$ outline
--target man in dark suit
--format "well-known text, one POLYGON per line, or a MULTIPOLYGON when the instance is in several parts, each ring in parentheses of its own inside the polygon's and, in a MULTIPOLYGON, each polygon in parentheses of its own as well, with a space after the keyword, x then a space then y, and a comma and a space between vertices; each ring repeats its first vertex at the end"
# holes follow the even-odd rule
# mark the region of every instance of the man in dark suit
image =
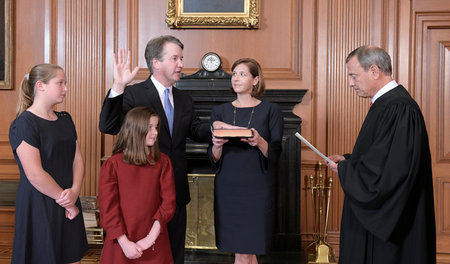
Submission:
POLYGON ((119 132, 125 114, 134 107, 141 106, 148 106, 157 112, 160 117, 160 125, 159 144, 160 150, 171 158, 175 179, 177 209, 174 217, 168 224, 168 230, 175 263, 184 263, 184 252, 186 225, 186 206, 190 200, 189 187, 187 177, 187 164, 185 153, 186 138, 188 137, 194 140, 208 142, 211 138, 209 125, 201 122, 195 114, 191 97, 183 91, 172 86, 180 79, 183 66, 183 52, 184 45, 176 38, 172 36, 162 36, 150 40, 146 46, 145 57, 151 76, 143 82, 127 86, 134 78, 138 70, 138 66, 131 72, 130 67, 131 52, 125 59, 125 50, 120 50, 114 58, 114 82, 104 101, 100 116, 99 128, 102 133, 115 134, 119 132))

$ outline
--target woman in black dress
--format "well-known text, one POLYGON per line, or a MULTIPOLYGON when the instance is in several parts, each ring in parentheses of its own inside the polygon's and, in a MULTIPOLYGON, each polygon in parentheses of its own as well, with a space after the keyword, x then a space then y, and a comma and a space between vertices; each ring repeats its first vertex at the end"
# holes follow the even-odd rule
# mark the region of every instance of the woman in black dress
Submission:
POLYGON ((20 178, 16 201, 15 230, 12 259, 12 263, 79 263, 87 249, 87 241, 79 198, 84 172, 84 165, 77 139, 75 127, 70 115, 66 112, 57 112, 53 110, 55 105, 63 102, 67 91, 65 74, 62 68, 56 65, 48 64, 39 64, 32 68, 22 81, 19 93, 17 112, 17 117, 10 126, 9 139, 20 173, 20 178))
POLYGON ((232 90, 237 96, 233 102, 223 104, 214 108, 211 115, 211 123, 215 129, 224 128, 250 128, 253 136, 249 138, 233 139, 226 139, 213 137, 209 152, 216 175, 215 180, 215 222, 216 244, 220 251, 235 252, 235 263, 257 263, 256 255, 266 254, 270 246, 273 227, 274 207, 274 189, 275 185, 274 172, 275 166, 281 152, 281 145, 283 125, 282 113, 277 104, 263 101, 258 99, 264 92, 265 86, 261 68, 254 59, 240 59, 232 65, 232 90))

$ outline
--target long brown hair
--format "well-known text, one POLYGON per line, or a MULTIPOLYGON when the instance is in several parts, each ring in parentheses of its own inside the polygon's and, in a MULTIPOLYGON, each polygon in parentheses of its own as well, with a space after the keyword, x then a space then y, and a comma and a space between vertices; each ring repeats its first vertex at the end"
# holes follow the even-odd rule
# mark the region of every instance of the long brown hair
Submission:
POLYGON ((36 83, 40 80, 46 84, 57 75, 58 70, 64 70, 60 66, 53 64, 38 64, 33 67, 27 75, 25 75, 21 82, 19 90, 18 101, 16 111, 16 116, 18 116, 23 112, 29 108, 33 103, 35 95, 35 87, 36 83))
MULTIPOLYGON (((149 129, 149 121, 151 117, 159 117, 156 112, 147 107, 136 107, 129 111, 126 115, 118 136, 118 138, 113 147, 113 154, 123 153, 123 160, 127 163, 137 165, 155 164, 160 158, 160 153, 157 140, 153 146, 147 147, 145 143, 147 134, 149 129)), ((160 120, 158 120, 157 130, 159 135, 159 128, 160 120)))

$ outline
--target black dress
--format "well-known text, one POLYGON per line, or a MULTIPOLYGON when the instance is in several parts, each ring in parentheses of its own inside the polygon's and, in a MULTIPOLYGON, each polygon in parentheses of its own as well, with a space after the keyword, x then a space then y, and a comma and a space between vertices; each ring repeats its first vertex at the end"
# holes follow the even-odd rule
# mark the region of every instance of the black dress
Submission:
MULTIPOLYGON (((255 128, 268 143, 268 158, 264 156, 257 147, 253 147, 246 143, 238 140, 232 140, 224 144, 221 158, 217 163, 213 163, 213 169, 216 173, 215 182, 215 224, 216 244, 219 249, 224 251, 247 254, 265 254, 269 248, 273 229, 274 207, 274 193, 275 183, 274 172, 275 166, 281 152, 281 145, 283 126, 283 120, 282 113, 276 103, 262 102, 255 107, 237 108, 234 115, 234 107, 230 102, 213 108, 211 119, 211 124, 217 120, 232 124, 234 119, 237 126, 255 128)), ((211 158, 211 146, 208 152, 211 158)))
POLYGON ((67 263, 79 261, 87 250, 87 241, 79 198, 76 203, 80 213, 72 220, 65 218, 65 209, 57 204, 55 200, 39 192, 29 181, 25 174, 21 163, 16 152, 17 147, 24 141, 30 145, 39 149, 43 169, 50 174, 62 189, 71 188, 73 181, 73 164, 76 148, 77 134, 72 120, 68 112, 55 112, 58 118, 54 121, 43 119, 26 110, 13 121, 10 127, 9 140, 20 171, 20 180, 16 200, 15 225, 15 232, 13 248, 12 263, 67 263))

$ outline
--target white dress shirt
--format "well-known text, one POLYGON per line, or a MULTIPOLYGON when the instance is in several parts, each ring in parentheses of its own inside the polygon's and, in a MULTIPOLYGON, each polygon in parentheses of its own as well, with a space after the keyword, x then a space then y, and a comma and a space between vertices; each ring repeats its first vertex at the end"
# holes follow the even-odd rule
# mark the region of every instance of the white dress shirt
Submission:
MULTIPOLYGON (((151 75, 151 80, 155 86, 159 95, 160 99, 164 109, 165 109, 164 90, 165 92, 166 87, 165 87, 151 75)), ((118 96, 122 94, 123 93, 118 93, 111 89, 108 98, 113 98, 118 96)), ((173 108, 174 106, 172 90, 172 86, 170 86, 169 88, 168 86, 170 92, 169 93, 169 99, 172 104, 173 108)))
POLYGON ((372 103, 373 103, 377 100, 376 99, 380 97, 384 94, 398 86, 398 83, 394 80, 392 80, 392 81, 388 83, 375 94, 372 99, 372 103))

